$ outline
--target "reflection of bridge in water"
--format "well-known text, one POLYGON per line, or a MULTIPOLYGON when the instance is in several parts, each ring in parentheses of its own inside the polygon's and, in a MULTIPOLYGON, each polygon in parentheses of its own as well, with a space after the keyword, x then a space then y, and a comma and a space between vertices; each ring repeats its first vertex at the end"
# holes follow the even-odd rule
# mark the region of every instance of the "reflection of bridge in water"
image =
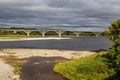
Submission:
MULTIPOLYGON (((73 33, 73 34, 77 36, 75 37, 79 37, 80 33, 85 32, 91 32, 89 31, 76 31, 62 30, 51 30, 53 29, 47 30, 30 30, 16 29, 9 29, 5 31, 12 31, 14 33, 21 32, 21 31, 26 33, 26 34, 29 38, 30 34, 30 33, 34 32, 38 32, 43 35, 41 36, 44 37, 45 37, 47 33, 52 31, 53 32, 57 34, 59 36, 57 37, 62 37, 62 34, 68 31, 73 33)), ((99 36, 100 32, 95 32, 93 33, 97 36, 99 36)))

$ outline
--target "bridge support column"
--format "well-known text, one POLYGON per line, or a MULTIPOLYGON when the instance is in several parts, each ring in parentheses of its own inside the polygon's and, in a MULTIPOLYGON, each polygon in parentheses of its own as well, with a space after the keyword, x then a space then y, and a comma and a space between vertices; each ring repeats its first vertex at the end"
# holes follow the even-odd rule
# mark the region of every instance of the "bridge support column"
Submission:
POLYGON ((62 37, 62 33, 64 33, 64 31, 56 31, 56 32, 58 35, 58 37, 62 37))
POLYGON ((40 31, 40 32, 42 35, 42 37, 45 37, 46 31, 42 30, 44 31, 40 31))
POLYGON ((61 35, 63 34, 59 33, 59 37, 63 36, 61 35))
POLYGON ((16 29, 15 31, 14 29, 13 33, 17 33, 16 29))
POLYGON ((27 37, 31 36, 30 35, 30 31, 26 31, 27 37))
POLYGON ((42 37, 45 37, 45 33, 42 33, 42 37))
POLYGON ((77 38, 78 38, 80 33, 78 32, 74 32, 77 38))
POLYGON ((95 35, 97 37, 101 34, 98 32, 96 32, 95 35))

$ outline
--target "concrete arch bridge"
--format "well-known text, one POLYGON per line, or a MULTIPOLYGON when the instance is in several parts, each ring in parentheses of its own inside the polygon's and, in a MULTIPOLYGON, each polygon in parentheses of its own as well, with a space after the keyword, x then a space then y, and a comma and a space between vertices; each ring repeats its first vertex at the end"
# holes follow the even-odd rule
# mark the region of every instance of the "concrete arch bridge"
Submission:
MULTIPOLYGON (((55 32, 58 36, 58 37, 62 37, 62 34, 66 32, 67 32, 67 30, 29 30, 15 29, 12 29, 8 30, 5 31, 12 31, 14 33, 21 32, 21 31, 25 33, 26 33, 27 37, 29 37, 32 32, 38 32, 43 35, 41 36, 44 37, 45 37, 47 33, 53 31, 51 32, 55 32)), ((76 37, 79 37, 80 33, 84 31, 70 31, 68 32, 72 32, 76 37)), ((97 37, 100 33, 101 32, 94 32, 97 37)))

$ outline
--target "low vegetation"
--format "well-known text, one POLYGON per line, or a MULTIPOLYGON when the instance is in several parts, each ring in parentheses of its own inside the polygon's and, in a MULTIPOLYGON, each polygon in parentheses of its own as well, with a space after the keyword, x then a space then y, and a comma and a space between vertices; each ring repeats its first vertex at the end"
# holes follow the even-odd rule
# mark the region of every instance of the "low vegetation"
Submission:
POLYGON ((64 77, 70 80, 102 80, 106 79, 110 76, 114 75, 115 74, 114 69, 111 68, 111 70, 105 62, 106 60, 107 59, 101 56, 106 52, 102 52, 104 53, 95 54, 88 57, 77 59, 69 61, 62 63, 58 63, 56 66, 55 64, 54 71, 58 73, 59 73, 64 77))
POLYGON ((22 38, 19 37, 1 37, 0 40, 18 40, 22 38))
POLYGON ((1 59, 5 61, 5 62, 9 64, 13 67, 14 67, 14 73, 17 74, 21 74, 22 65, 25 64, 26 61, 23 59, 18 59, 17 57, 13 56, 0 56, 1 59))

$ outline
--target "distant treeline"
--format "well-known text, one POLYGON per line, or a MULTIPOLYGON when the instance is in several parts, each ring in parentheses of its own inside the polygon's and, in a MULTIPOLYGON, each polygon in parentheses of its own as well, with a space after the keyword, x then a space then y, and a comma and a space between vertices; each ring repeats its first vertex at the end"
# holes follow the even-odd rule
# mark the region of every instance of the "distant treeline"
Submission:
POLYGON ((36 28, 27 28, 21 27, 17 27, 5 28, 1 27, 0 29, 19 29, 30 30, 36 30, 36 28))

